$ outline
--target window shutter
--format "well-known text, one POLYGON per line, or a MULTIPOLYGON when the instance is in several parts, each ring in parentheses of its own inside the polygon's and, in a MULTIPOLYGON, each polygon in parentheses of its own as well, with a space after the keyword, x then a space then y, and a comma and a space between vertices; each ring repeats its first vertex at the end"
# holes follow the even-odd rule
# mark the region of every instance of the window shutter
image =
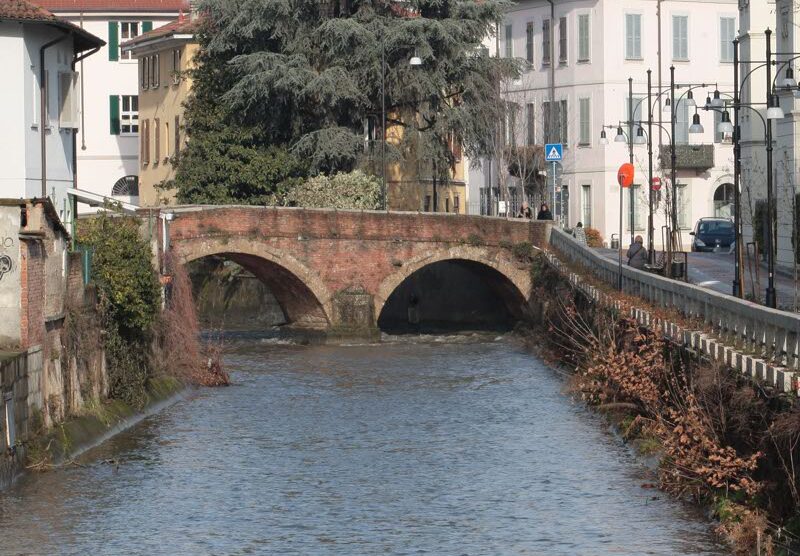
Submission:
POLYGON ((142 29, 143 33, 150 32, 153 28, 153 22, 151 21, 143 21, 142 24, 142 29))
POLYGON ((115 95, 109 95, 110 115, 110 133, 113 135, 120 135, 120 101, 119 96, 115 95))
POLYGON ((115 21, 108 21, 108 57, 110 61, 117 61, 119 58, 119 23, 115 21))

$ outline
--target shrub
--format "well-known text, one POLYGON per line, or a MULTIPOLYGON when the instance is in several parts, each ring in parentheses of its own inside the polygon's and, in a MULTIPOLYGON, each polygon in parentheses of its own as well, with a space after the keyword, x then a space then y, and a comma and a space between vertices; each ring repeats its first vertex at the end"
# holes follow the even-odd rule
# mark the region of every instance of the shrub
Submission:
POLYGON ((309 179, 302 184, 292 188, 286 196, 285 201, 287 205, 314 208, 325 208, 375 210, 381 208, 381 183, 379 179, 358 170, 348 173, 340 173, 330 176, 320 175, 309 179))
POLYGON ((91 278, 97 287, 101 322, 106 332, 104 344, 108 365, 109 395, 137 407, 142 405, 146 399, 146 386, 149 375, 149 365, 148 356, 153 327, 159 312, 161 302, 160 287, 152 265, 149 244, 139 236, 139 219, 125 217, 110 217, 104 214, 98 217, 79 221, 77 240, 92 250, 91 278))
POLYGON ((532 257, 533 253, 533 247, 531 243, 526 241, 524 241, 513 245, 512 249, 512 253, 514 257, 521 261, 527 261, 532 257))
POLYGON ((599 231, 595 228, 587 227, 585 231, 587 246, 592 247, 603 247, 603 242, 602 237, 599 231))

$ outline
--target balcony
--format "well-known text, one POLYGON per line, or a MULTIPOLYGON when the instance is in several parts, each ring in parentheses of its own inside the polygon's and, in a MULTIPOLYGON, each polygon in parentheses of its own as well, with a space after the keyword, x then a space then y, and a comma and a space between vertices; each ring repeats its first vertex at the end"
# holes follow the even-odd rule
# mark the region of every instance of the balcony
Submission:
MULTIPOLYGON (((714 167, 714 145, 700 145, 678 144, 676 147, 676 170, 689 170, 704 171, 714 167)), ((671 145, 664 145, 660 147, 659 158, 662 168, 670 168, 671 164, 671 145)))

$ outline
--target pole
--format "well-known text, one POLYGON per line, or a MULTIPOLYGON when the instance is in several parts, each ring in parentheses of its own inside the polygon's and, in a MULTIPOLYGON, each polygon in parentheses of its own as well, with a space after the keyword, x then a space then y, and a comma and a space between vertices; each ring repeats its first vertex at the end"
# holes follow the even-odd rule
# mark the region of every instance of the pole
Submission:
MULTIPOLYGON (((772 120, 768 118, 766 121, 766 142, 767 164, 767 236, 766 241, 767 257, 768 285, 766 291, 766 305, 772 308, 776 308, 776 300, 774 284, 773 229, 773 199, 772 184, 773 166, 772 153, 773 149, 772 142, 772 120)), ((768 28, 765 32, 766 44, 766 63, 767 79, 766 81, 767 105, 769 109, 770 103, 772 78, 771 73, 771 32, 768 28)))
POLYGON ((734 130, 733 134, 734 152, 734 201, 735 247, 735 256, 733 288, 733 295, 743 299, 743 281, 741 277, 741 270, 743 265, 742 256, 743 252, 742 245, 741 199, 740 188, 741 156, 739 120, 739 101, 738 51, 739 43, 738 38, 734 38, 733 44, 734 84, 733 112, 734 130))
POLYGON ((624 188, 620 182, 619 187, 620 191, 619 196, 619 234, 618 257, 618 290, 622 292, 622 246, 623 216, 623 192, 624 188))
MULTIPOLYGON (((634 116, 633 111, 632 84, 633 80, 631 76, 628 79, 628 105, 629 109, 628 126, 628 135, 629 161, 632 166, 634 162, 633 145, 633 122, 634 116)), ((629 196, 629 211, 630 233, 630 244, 633 245, 634 241, 634 188, 631 184, 629 196)))
POLYGON ((648 201, 649 205, 648 220, 648 260, 651 265, 655 262, 654 249, 654 233, 653 212, 654 204, 653 181, 653 159, 652 136, 652 126, 653 120, 651 94, 651 76, 652 72, 649 68, 647 71, 648 89, 647 101, 648 105, 648 178, 649 182, 648 189, 648 201))
POLYGON ((381 29, 381 117, 381 154, 382 176, 382 188, 381 192, 382 198, 382 207, 384 211, 388 209, 386 170, 385 154, 386 150, 386 131, 385 127, 386 117, 385 94, 385 42, 383 29, 381 29))
POLYGON ((670 68, 670 92, 671 114, 670 122, 671 134, 670 138, 671 146, 671 170, 672 192, 671 212, 670 245, 666 264, 670 264, 669 275, 673 277, 671 269, 673 259, 673 253, 677 245, 675 238, 678 226, 677 209, 677 195, 676 148, 676 137, 675 132, 677 112, 677 107, 675 101, 675 68, 673 64, 670 68))
POLYGON ((552 163, 552 186, 551 211, 555 218, 556 204, 556 163, 554 160, 552 163))

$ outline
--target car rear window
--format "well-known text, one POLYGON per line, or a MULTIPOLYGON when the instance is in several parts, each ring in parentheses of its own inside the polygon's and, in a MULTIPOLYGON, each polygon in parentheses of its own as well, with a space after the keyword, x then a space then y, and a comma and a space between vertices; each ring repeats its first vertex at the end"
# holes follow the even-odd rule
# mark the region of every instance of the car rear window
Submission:
POLYGON ((714 234, 733 233, 733 223, 729 221, 708 221, 699 223, 699 233, 709 233, 714 234))

